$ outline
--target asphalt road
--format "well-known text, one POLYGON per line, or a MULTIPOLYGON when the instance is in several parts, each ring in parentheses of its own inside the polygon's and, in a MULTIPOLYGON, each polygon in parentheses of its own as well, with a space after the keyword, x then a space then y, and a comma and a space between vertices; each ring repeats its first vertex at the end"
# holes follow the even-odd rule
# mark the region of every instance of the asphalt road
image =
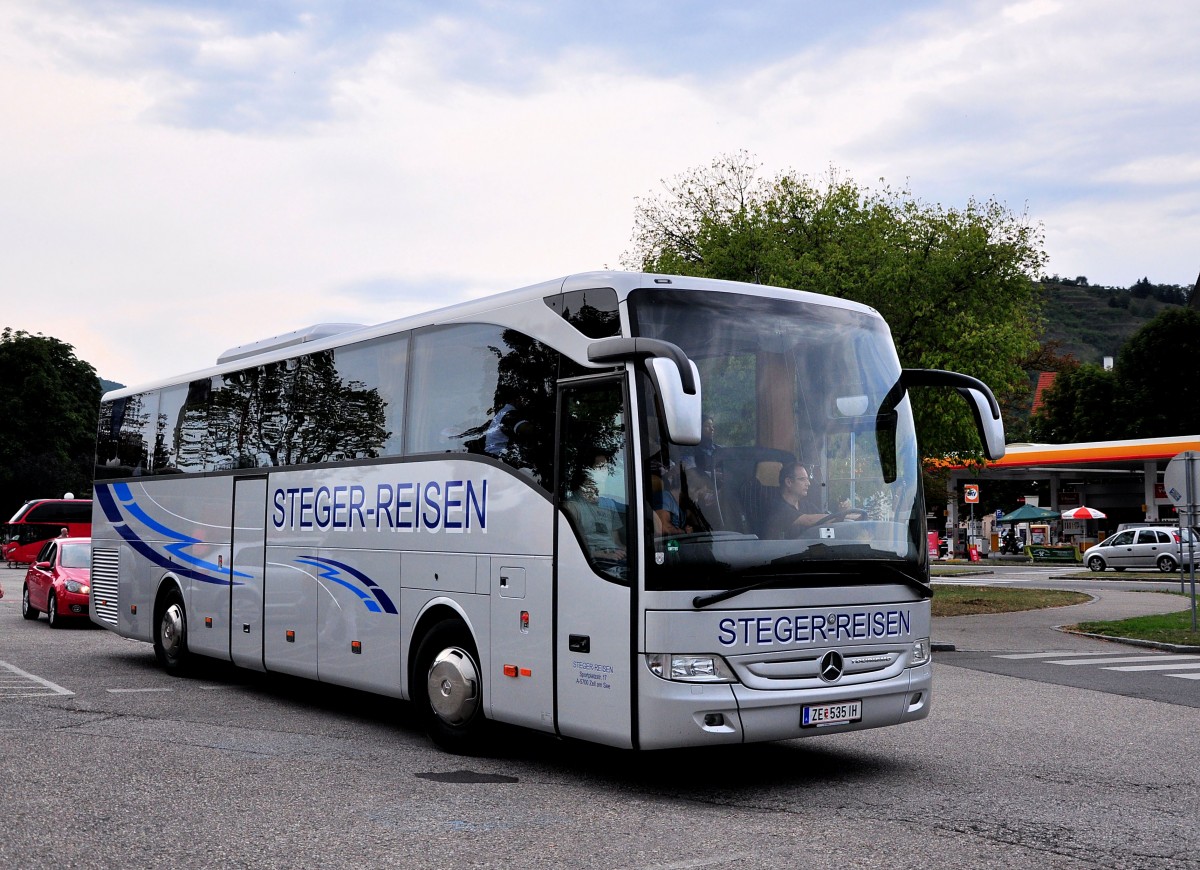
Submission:
POLYGON ((1161 593, 1179 590, 1178 576, 1141 580, 1116 579, 1117 573, 1071 576, 1080 572, 1018 566, 1011 568, 983 568, 980 573, 937 577, 934 584, 1025 585, 1074 590, 1095 596, 1091 601, 1074 606, 996 616, 964 616, 935 620, 934 644, 955 647, 953 652, 939 652, 937 660, 950 665, 1061 685, 1200 708, 1200 653, 1174 653, 1083 637, 1055 630, 1059 626, 1180 610, 1189 606, 1188 599, 1161 593))
MULTIPOLYGON (((901 727, 725 750, 629 753, 516 732, 503 732, 489 758, 447 756, 430 746, 402 702, 214 665, 194 679, 171 679, 156 668, 150 648, 93 627, 55 631, 19 616, 19 573, 0 571, 6 593, 0 611, 0 867, 367 867, 846 868, 875 867, 1200 868, 1200 767, 1195 762, 1196 706, 974 669, 949 653, 935 658, 935 707, 930 719, 901 727)), ((1113 645, 1055 633, 1056 615, 1040 621, 999 616, 983 627, 937 620, 935 635, 955 636, 967 653, 1110 650, 1113 645)), ((1135 594, 1136 602, 1114 599, 1104 590, 1091 613, 1160 605, 1162 596, 1135 594)), ((1193 681, 1163 679, 1182 693, 1193 681)))

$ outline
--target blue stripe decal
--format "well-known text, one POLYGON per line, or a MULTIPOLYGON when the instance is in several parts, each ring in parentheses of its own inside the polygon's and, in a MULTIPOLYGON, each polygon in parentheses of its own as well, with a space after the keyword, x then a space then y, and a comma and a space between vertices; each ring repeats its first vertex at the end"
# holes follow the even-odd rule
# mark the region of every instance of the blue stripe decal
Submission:
POLYGON ((338 577, 338 568, 328 565, 314 559, 297 558, 298 563, 310 565, 319 569, 319 577, 336 583, 350 590, 359 597, 366 608, 372 612, 380 612, 382 608, 367 593, 348 581, 338 577))
POLYGON ((364 599, 365 606, 373 612, 386 612, 392 614, 398 614, 398 610, 390 598, 382 588, 370 578, 356 569, 346 564, 335 560, 319 557, 304 558, 296 561, 315 566, 322 565, 334 570, 334 573, 321 573, 322 577, 336 582, 353 590, 364 599), (378 602, 367 599, 366 594, 335 575, 338 570, 344 571, 367 587, 369 591, 378 602))
POLYGON ((223 578, 216 578, 177 564, 171 560, 164 557, 143 541, 127 526, 123 524, 114 527, 124 540, 130 544, 131 548, 154 564, 172 571, 177 574, 201 582, 218 585, 229 585, 229 581, 223 578))
POLYGON ((112 488, 116 486, 125 486, 122 484, 111 485, 101 484, 97 484, 95 490, 95 497, 99 502, 103 510, 107 520, 111 523, 118 524, 124 521, 119 509, 113 499, 112 488))
MULTIPOLYGON (((180 560, 206 570, 223 573, 224 567, 185 552, 188 547, 205 543, 200 539, 167 527, 150 516, 134 501, 126 488, 127 497, 122 497, 121 492, 117 492, 129 514, 152 531, 174 541, 163 548, 180 560)), ((233 572, 236 576, 249 577, 245 573, 233 572)))
MULTIPOLYGON (((110 485, 98 485, 94 493, 101 505, 106 517, 120 536, 137 552, 155 564, 197 581, 219 585, 243 585, 227 578, 225 567, 183 552, 184 548, 205 543, 199 539, 166 527, 150 516, 137 504, 131 488, 125 483, 115 483, 110 485), (135 519, 151 530, 173 541, 165 546, 165 550, 181 561, 218 574, 217 578, 181 565, 169 557, 165 557, 130 528, 122 511, 122 506, 135 519), (118 505, 113 498, 114 494, 122 504, 118 505)), ((233 577, 250 578, 249 574, 233 571, 233 577)))

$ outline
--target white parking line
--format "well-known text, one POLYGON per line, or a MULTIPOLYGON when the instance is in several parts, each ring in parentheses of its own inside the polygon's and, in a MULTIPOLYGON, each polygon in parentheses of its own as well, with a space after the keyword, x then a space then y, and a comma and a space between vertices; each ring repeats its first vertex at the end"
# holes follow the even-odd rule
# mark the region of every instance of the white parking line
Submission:
POLYGON ((0 694, 4 697, 29 696, 35 696, 51 694, 66 696, 74 695, 75 693, 45 679, 29 673, 7 662, 0 661, 1 666, 21 678, 23 682, 16 684, 0 686, 0 694), (21 691, 29 688, 29 681, 45 688, 41 691, 21 691))
POLYGON ((1148 671, 1183 670, 1189 669, 1194 670, 1200 669, 1200 662, 1182 662, 1142 665, 1135 665, 1115 667, 1103 667, 1100 669, 1115 671, 1127 672, 1148 671))
POLYGON ((1196 673, 1187 673, 1163 674, 1163 676, 1186 679, 1193 680, 1200 680, 1200 672, 1196 673))
POLYGON ((170 693, 175 690, 171 688, 151 687, 146 688, 110 688, 105 691, 111 693, 170 693))

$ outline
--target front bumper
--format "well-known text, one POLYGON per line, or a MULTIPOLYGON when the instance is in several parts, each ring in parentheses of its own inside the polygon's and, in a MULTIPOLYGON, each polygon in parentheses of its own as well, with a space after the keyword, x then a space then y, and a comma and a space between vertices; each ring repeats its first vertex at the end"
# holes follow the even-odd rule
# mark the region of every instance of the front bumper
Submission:
POLYGON ((88 617, 89 613, 90 594, 69 592, 65 589, 55 590, 57 615, 65 617, 88 617))
POLYGON ((642 699, 638 712, 638 740, 640 748, 646 749, 785 740, 886 726, 926 718, 931 708, 932 665, 928 663, 905 669, 888 679, 847 685, 834 685, 798 690, 767 690, 750 688, 742 684, 693 684, 664 680, 653 675, 644 665, 638 669, 642 699), (816 727, 801 727, 802 708, 807 705, 832 703, 850 700, 862 700, 862 719, 856 722, 816 727))

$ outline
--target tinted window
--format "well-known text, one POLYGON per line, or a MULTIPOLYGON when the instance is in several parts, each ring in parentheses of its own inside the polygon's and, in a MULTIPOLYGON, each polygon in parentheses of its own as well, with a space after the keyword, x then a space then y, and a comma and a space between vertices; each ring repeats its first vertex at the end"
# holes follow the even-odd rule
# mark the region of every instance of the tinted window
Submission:
POLYGON ((212 446, 204 452, 207 469, 271 467, 376 457, 382 455, 389 436, 385 423, 385 404, 376 387, 339 371, 332 349, 215 377, 209 405, 209 434, 212 446))
POLYGON ((400 454, 408 335, 399 335, 239 370, 150 393, 116 400, 102 406, 97 444, 97 478, 282 466, 400 454))
POLYGON ((211 379, 199 379, 188 384, 177 418, 174 449, 176 468, 182 472, 202 472, 213 469, 213 446, 209 431, 209 404, 213 386, 211 379))
POLYGON ((588 559, 597 571, 618 582, 627 583, 627 551, 629 511, 624 404, 621 382, 609 382, 574 385, 564 391, 559 491, 564 510, 588 559))
POLYGON ((1138 533, 1138 544, 1153 544, 1157 542, 1156 532, 1153 530, 1143 530, 1138 533))
POLYGON ((48 502, 37 505, 30 511, 25 518, 27 522, 50 523, 91 523, 91 501, 72 501, 70 502, 48 502))
POLYGON ((412 338, 412 371, 407 428, 407 453, 469 452, 492 456, 527 474, 548 490, 553 474, 554 403, 558 355, 548 347, 516 331, 492 325, 468 324, 417 331, 412 338))
POLYGON ((156 474, 177 473, 181 470, 178 465, 178 456, 180 444, 179 436, 183 430, 182 423, 184 411, 190 391, 189 385, 177 385, 163 389, 159 396, 159 410, 155 427, 154 444, 152 462, 152 472, 156 474))
POLYGON ((142 474, 152 467, 152 449, 158 416, 158 393, 148 393, 120 398, 102 404, 99 417, 97 444, 97 463, 96 478, 101 479, 142 474))
POLYGON ((402 454, 403 425, 407 371, 408 337, 407 333, 336 349, 335 362, 338 375, 352 397, 348 410, 362 420, 374 412, 377 399, 383 415, 378 443, 359 445, 364 457, 371 449, 378 455, 393 456, 402 454))
POLYGON ((570 292, 546 298, 545 303, 588 338, 602 338, 620 335, 620 323, 617 296, 612 288, 595 288, 570 292))

